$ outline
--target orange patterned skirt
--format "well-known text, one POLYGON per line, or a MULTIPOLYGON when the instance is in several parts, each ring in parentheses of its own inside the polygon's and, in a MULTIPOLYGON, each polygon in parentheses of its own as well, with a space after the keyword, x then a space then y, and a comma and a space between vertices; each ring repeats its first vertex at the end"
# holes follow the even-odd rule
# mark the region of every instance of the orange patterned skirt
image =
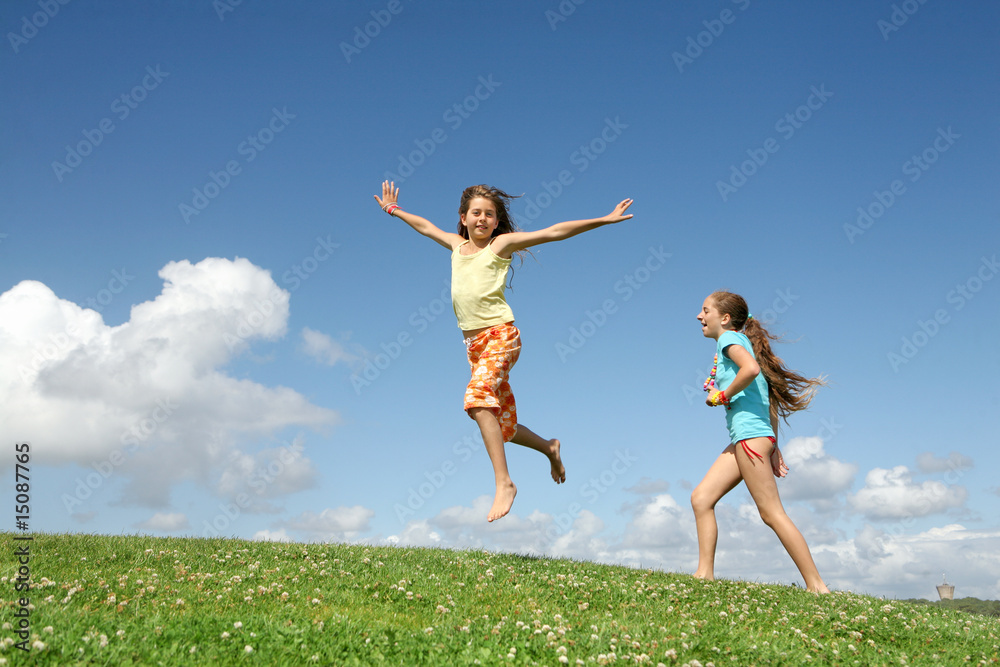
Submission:
POLYGON ((521 347, 519 330, 510 322, 493 327, 465 340, 471 369, 471 378, 465 393, 464 406, 465 411, 478 407, 490 408, 496 415, 501 428, 504 443, 510 441, 516 433, 517 422, 515 401, 508 380, 509 372, 518 359, 521 347))

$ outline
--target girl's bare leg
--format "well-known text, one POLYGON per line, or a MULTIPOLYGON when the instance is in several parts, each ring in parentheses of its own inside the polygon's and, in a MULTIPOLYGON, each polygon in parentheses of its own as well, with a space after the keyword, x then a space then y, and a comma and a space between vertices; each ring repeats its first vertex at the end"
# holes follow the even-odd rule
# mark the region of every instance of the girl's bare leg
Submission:
POLYGON ((698 566, 694 576, 701 579, 714 580, 714 562, 717 543, 718 531, 714 508, 718 501, 741 481, 742 477, 736 461, 734 446, 729 445, 712 465, 701 482, 696 486, 691 496, 691 503, 695 515, 699 554, 698 566))
POLYGON ((803 577, 808 590, 819 593, 826 593, 830 592, 820 576, 814 562, 805 539, 786 513, 781 502, 769 459, 773 445, 767 438, 756 438, 747 440, 747 446, 762 456, 763 460, 750 457, 742 447, 735 447, 735 458, 748 489, 756 504, 763 522, 773 529, 803 577))
POLYGON ((487 408, 471 408, 469 413, 480 427, 482 438, 494 470, 496 489, 494 503, 488 515, 488 521, 492 522, 508 514, 517 492, 516 487, 509 476, 502 433, 499 423, 493 411, 487 408))
POLYGON ((532 431, 522 424, 518 424, 516 432, 511 442, 543 453, 550 460, 552 478, 558 484, 565 482, 565 468, 561 460, 560 451, 561 445, 558 439, 546 440, 532 431))

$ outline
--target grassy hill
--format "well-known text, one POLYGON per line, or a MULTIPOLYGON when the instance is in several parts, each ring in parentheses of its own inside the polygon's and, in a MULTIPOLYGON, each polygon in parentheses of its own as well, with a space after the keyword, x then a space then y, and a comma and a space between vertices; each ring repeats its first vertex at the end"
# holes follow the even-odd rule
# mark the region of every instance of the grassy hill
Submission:
POLYGON ((0 659, 12 665, 166 665, 189 664, 331 665, 604 664, 725 665, 804 664, 887 665, 996 664, 1000 659, 1000 620, 930 606, 843 593, 819 597, 800 589, 735 581, 702 582, 686 575, 486 552, 317 544, 289 544, 220 539, 168 539, 139 536, 35 535, 30 543, 3 532, 0 589, 3 608, 0 659), (31 588, 25 592, 15 590, 20 567, 30 568, 31 588), (29 564, 20 564, 14 550, 30 545, 29 564), (26 612, 30 631, 17 635, 26 612))

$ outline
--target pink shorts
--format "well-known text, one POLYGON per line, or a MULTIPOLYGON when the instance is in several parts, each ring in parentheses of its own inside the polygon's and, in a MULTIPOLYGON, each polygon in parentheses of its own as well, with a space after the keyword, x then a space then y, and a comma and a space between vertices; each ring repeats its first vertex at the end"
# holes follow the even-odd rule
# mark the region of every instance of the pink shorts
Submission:
POLYGON ((464 406, 465 411, 478 407, 490 408, 496 415, 501 428, 504 442, 510 441, 516 433, 517 422, 515 401, 508 380, 509 372, 518 359, 521 347, 519 330, 512 324, 504 323, 493 327, 465 340, 471 369, 471 378, 465 393, 464 406))

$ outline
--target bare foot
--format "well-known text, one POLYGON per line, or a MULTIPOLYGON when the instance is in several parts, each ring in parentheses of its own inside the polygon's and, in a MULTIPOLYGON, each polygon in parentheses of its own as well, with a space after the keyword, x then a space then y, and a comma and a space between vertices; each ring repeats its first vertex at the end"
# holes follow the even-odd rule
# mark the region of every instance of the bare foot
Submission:
POLYGON ((706 581, 714 581, 714 574, 701 574, 696 572, 693 576, 694 578, 699 579, 706 581))
POLYGON ((807 590, 820 595, 832 593, 824 583, 821 587, 813 588, 807 588, 807 590))
POLYGON ((565 469, 560 456, 561 442, 557 439, 548 440, 550 444, 550 449, 547 455, 551 464, 551 475, 554 481, 558 484, 564 483, 566 478, 565 469))
POLYGON ((503 485, 497 488, 494 503, 488 515, 488 521, 492 522, 508 514, 510 510, 518 490, 512 481, 507 485, 503 485))

